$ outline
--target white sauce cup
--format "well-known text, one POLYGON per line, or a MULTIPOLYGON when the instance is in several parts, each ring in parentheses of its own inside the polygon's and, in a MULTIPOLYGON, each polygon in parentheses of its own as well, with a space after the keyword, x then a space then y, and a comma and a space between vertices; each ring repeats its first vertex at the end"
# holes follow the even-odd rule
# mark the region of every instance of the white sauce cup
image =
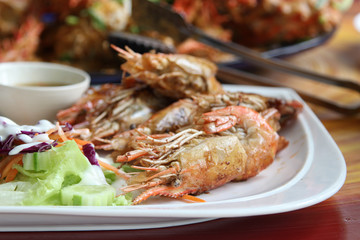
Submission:
POLYGON ((35 125, 40 119, 46 119, 52 121, 56 120, 56 114, 59 110, 67 108, 76 102, 84 93, 88 88, 90 84, 90 78, 89 74, 82 70, 75 68, 59 64, 39 62, 11 62, 0 64, 0 116, 4 116, 19 124, 35 125))

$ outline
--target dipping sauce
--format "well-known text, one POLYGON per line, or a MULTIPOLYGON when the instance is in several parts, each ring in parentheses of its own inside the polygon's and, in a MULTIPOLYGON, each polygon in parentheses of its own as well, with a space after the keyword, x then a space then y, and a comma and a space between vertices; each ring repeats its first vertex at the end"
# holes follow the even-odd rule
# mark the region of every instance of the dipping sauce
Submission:
POLYGON ((50 82, 28 82, 24 83, 20 83, 16 84, 16 86, 23 87, 48 87, 65 86, 70 84, 65 82, 64 83, 52 82, 54 83, 50 82))
POLYGON ((90 86, 90 75, 84 71, 79 69, 59 64, 42 62, 9 62, 0 64, 0 115, 5 116, 13 120, 17 123, 23 125, 31 125, 35 123, 40 119, 55 120, 57 112, 62 109, 68 108, 75 103, 90 86))

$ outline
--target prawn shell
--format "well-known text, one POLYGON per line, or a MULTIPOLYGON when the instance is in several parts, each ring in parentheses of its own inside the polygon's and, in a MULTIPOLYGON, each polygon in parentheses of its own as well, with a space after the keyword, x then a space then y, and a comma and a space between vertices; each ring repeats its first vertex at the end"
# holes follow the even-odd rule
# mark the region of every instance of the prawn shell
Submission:
POLYGON ((134 53, 131 57, 125 55, 128 61, 120 66, 122 70, 129 73, 131 76, 145 83, 158 92, 163 95, 171 98, 178 99, 189 97, 199 93, 213 94, 225 92, 222 87, 215 77, 217 66, 213 63, 205 59, 195 57, 186 55, 172 54, 162 54, 146 53, 142 55, 134 53))
POLYGON ((179 158, 182 169, 182 174, 180 174, 180 179, 182 183, 181 190, 176 190, 178 191, 191 193, 195 194, 204 192, 216 188, 225 184, 242 175, 245 172, 247 155, 239 140, 236 136, 218 136, 216 137, 206 138, 197 145, 182 152, 179 158))

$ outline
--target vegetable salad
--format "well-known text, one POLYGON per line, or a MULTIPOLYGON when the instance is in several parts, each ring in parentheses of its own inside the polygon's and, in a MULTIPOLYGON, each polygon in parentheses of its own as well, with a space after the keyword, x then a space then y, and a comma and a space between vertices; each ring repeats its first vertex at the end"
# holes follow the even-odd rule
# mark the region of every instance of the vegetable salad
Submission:
POLYGON ((131 196, 120 194, 112 184, 121 185, 122 180, 126 173, 114 166, 112 162, 107 162, 96 154, 94 147, 91 143, 75 138, 87 131, 75 130, 69 124, 62 126, 55 124, 43 119, 33 126, 19 126, 8 118, 0 117, 0 205, 61 205, 94 206, 131 205, 131 196))

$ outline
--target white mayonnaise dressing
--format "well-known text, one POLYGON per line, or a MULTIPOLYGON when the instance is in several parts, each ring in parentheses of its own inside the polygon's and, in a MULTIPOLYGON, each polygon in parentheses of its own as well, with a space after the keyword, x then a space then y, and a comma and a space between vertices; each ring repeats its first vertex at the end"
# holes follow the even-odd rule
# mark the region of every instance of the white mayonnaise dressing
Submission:
POLYGON ((108 185, 108 183, 107 183, 104 175, 100 167, 96 165, 90 165, 82 174, 82 179, 79 184, 84 185, 108 185))
POLYGON ((21 131, 41 132, 45 132, 55 127, 56 126, 47 120, 40 120, 37 124, 33 126, 27 125, 19 125, 9 119, 5 117, 0 116, 0 141, 4 141, 8 136, 13 135, 17 135, 17 138, 25 143, 17 146, 12 149, 9 153, 9 155, 13 155, 17 154, 22 150, 29 147, 36 145, 43 142, 50 143, 54 141, 50 139, 47 134, 38 134, 32 138, 25 134, 21 134, 21 131))

